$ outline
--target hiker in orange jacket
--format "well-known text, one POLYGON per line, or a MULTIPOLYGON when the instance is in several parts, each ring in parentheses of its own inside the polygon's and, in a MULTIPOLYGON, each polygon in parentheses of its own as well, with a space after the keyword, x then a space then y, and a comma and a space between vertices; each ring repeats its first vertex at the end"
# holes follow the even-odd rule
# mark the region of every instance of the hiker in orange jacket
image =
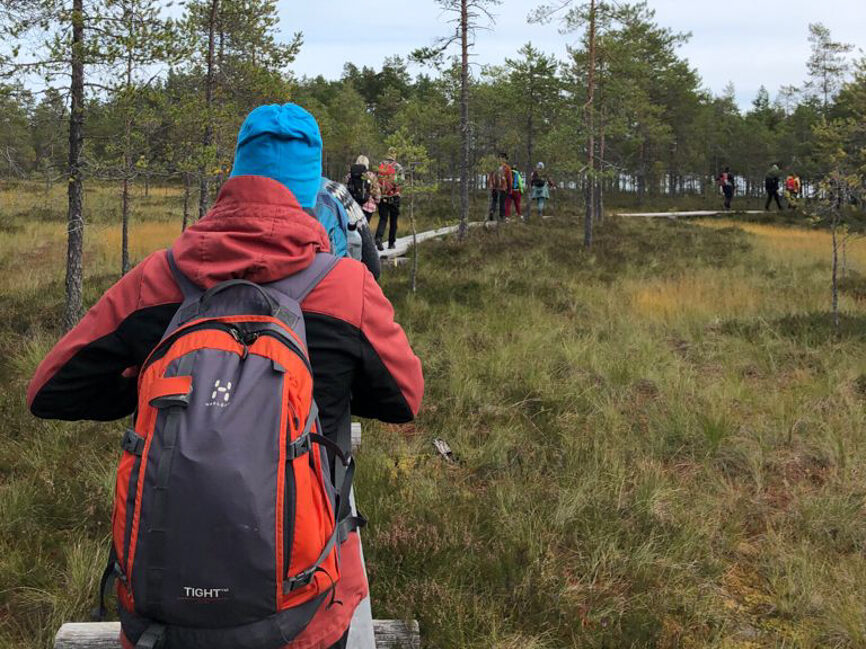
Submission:
POLYGON ((498 218, 501 222, 506 219, 506 205, 512 190, 513 180, 511 168, 508 163, 507 154, 503 152, 499 154, 499 163, 496 168, 489 173, 488 178, 488 186, 491 192, 491 199, 488 217, 488 220, 493 221, 498 208, 498 218))

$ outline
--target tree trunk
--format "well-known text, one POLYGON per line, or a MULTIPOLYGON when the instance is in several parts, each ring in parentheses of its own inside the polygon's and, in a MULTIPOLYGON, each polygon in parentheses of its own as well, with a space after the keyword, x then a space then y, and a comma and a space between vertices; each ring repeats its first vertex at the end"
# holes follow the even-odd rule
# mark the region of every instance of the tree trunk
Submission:
POLYGON ((129 213, 130 203, 129 180, 128 176, 124 176, 122 183, 122 234, 121 275, 125 275, 130 270, 129 247, 129 213))
POLYGON ((214 66, 215 30, 219 4, 219 0, 211 0, 208 30, 208 50, 206 62, 206 83, 205 92, 206 114, 206 123, 202 143, 203 157, 205 161, 200 168, 199 220, 205 215, 209 206, 209 175, 207 165, 208 151, 213 143, 213 117, 212 113, 214 80, 214 66))
POLYGON ((63 328, 67 331, 76 325, 82 314, 83 257, 84 223, 83 216, 83 192, 81 168, 81 154, 83 143, 84 99, 84 27, 83 0, 73 0, 71 63, 69 142, 68 173, 68 236, 66 278, 66 300, 63 318, 63 328))
MULTIPOLYGON (((594 204, 595 210, 596 220, 599 224, 603 223, 604 217, 604 183, 602 179, 596 180, 596 191, 594 204)), ((600 118, 600 131, 599 154, 598 167, 603 170, 606 152, 606 125, 604 108, 602 103, 600 118)))
POLYGON ((593 203, 594 193, 593 188, 595 172, 594 147, 595 149, 593 105, 594 101, 596 28, 596 0, 591 0, 589 16, 589 49, 587 83, 587 100, 584 111, 585 124, 587 132, 587 159, 586 180, 584 189, 585 203, 584 244, 586 248, 590 248, 592 244, 593 232, 593 203))
MULTIPOLYGON (((534 112, 535 98, 533 88, 532 78, 530 78, 529 99, 529 108, 527 116, 527 156, 526 177, 527 183, 531 176, 533 165, 534 137, 534 112)), ((530 216, 529 211, 526 216, 530 216)))
POLYGON ((411 289, 413 294, 416 293, 417 287, 418 258, 419 250, 417 244, 417 232, 415 216, 415 169, 413 165, 410 170, 410 221, 412 234, 413 248, 413 256, 411 278, 411 289))
POLYGON ((470 144, 469 121, 469 53, 468 34, 469 24, 468 0, 461 0, 460 28, 461 42, 461 59, 460 118, 461 149, 460 172, 460 224, 458 232, 458 239, 463 240, 468 232, 469 200, 470 144))
POLYGON ((183 215, 182 231, 185 231, 189 223, 189 206, 191 189, 190 174, 189 172, 184 172, 184 192, 183 215))
POLYGON ((838 236, 837 232, 838 226, 838 215, 834 214, 831 231, 833 251, 832 260, 832 310, 834 329, 838 335, 840 326, 838 280, 838 236))
MULTIPOLYGON (((132 111, 129 103, 131 99, 132 83, 133 55, 132 45, 128 45, 126 67, 126 85, 124 134, 123 170, 122 193, 122 240, 121 263, 121 275, 125 275, 130 270, 129 247, 130 180, 132 173, 132 111)), ((126 17, 129 21, 128 33, 132 36, 134 28, 134 17, 127 15, 126 17)))

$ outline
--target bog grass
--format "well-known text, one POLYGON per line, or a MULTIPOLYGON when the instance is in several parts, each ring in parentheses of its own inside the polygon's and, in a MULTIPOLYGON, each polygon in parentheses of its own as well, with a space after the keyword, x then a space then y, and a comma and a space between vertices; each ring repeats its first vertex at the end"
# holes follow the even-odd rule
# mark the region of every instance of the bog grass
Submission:
MULTIPOLYGON (((404 428, 366 422, 357 478, 360 507, 371 520, 364 536, 375 616, 420 619, 425 648, 522 649, 653 647, 672 648, 866 647, 866 474, 866 305, 860 279, 866 268, 862 243, 851 244, 841 332, 833 332, 829 312, 829 246, 823 233, 761 228, 740 222, 706 224, 608 218, 591 253, 582 248, 582 227, 561 204, 557 219, 473 230, 466 244, 444 239, 421 247, 418 293, 410 293, 408 270, 388 270, 382 282, 425 368, 427 391, 420 419, 404 428), (458 461, 449 464, 432 451, 435 436, 448 440, 458 461)), ((27 379, 56 338, 62 303, 63 215, 33 219, 21 191, 0 206, 0 295, 4 316, 0 324, 0 419, 0 647, 46 648, 61 622, 86 619, 106 551, 114 470, 122 424, 44 422, 28 417, 23 402, 27 379)), ((152 190, 153 204, 141 212, 132 237, 135 258, 169 243, 180 227, 178 196, 152 190)), ((105 214, 93 216, 88 246, 88 303, 117 278, 117 228, 105 214)))

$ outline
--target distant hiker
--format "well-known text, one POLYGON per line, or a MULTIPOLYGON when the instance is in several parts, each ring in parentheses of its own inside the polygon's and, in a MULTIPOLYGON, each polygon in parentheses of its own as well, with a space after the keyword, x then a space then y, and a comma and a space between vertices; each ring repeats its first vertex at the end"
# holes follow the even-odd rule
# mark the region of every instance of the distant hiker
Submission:
POLYGON ((346 177, 345 184, 350 194, 358 204, 363 212, 367 221, 370 222, 373 214, 376 210, 382 196, 377 175, 369 169, 370 165, 368 156, 359 155, 346 177))
POLYGON ((774 199, 779 210, 782 210, 782 207, 779 195, 780 183, 780 176, 781 172, 777 164, 773 164, 767 172, 765 179, 765 188, 767 195, 765 207, 765 211, 769 211, 772 202, 774 199))
POLYGON ((498 212, 498 219, 501 221, 506 219, 507 213, 507 204, 513 181, 511 167, 508 165, 507 154, 500 152, 498 166, 488 174, 488 184, 491 194, 491 200, 489 209, 488 220, 494 221, 498 212))
POLYGON ((388 249, 394 249, 395 245, 400 209, 402 184, 404 180, 404 172, 402 167, 396 160, 396 149, 392 147, 385 158, 378 167, 378 180, 381 190, 381 200, 378 205, 379 215, 379 221, 376 231, 376 245, 379 250, 383 250, 382 242, 387 222, 389 226, 388 235, 388 249))
POLYGON ((718 178, 718 182, 724 196, 724 210, 730 210, 735 188, 735 179, 733 175, 730 171, 729 167, 725 167, 724 171, 722 171, 718 178))
POLYGON ((523 219, 521 204, 523 194, 525 191, 525 180, 523 175, 516 168, 512 168, 512 177, 511 192, 508 196, 506 202, 506 218, 510 218, 512 203, 513 203, 517 218, 523 219))
POLYGON ((791 172, 786 179, 785 184, 785 191, 789 209, 796 209, 802 189, 802 185, 799 177, 796 173, 791 172))
POLYGON ((169 250, 155 251, 113 286, 41 362, 28 388, 28 406, 35 416, 52 419, 109 421, 135 414, 125 433, 116 481, 111 550, 101 590, 115 577, 123 647, 269 649, 284 647, 345 647, 354 610, 368 592, 355 528, 361 521, 349 515, 347 486, 351 484, 350 414, 398 423, 413 420, 424 392, 421 366, 382 291, 360 262, 333 257, 325 230, 311 215, 321 183, 322 139, 314 117, 295 104, 260 106, 247 117, 239 133, 233 170, 209 213, 182 233, 169 250))
MULTIPOLYGON (((370 226, 364 213, 346 186, 337 182, 326 179, 317 198, 317 212, 322 205, 327 205, 329 209, 336 209, 339 221, 346 224, 346 230, 345 235, 347 252, 346 256, 361 261, 370 271, 374 278, 378 280, 381 272, 381 263, 370 226)), ((317 217, 321 224, 322 220, 317 213, 317 217)))
POLYGON ((545 166, 543 162, 538 162, 536 167, 531 176, 530 182, 531 190, 530 199, 535 202, 537 213, 539 217, 543 217, 546 204, 550 197, 549 189, 556 186, 553 182, 544 172, 545 166))

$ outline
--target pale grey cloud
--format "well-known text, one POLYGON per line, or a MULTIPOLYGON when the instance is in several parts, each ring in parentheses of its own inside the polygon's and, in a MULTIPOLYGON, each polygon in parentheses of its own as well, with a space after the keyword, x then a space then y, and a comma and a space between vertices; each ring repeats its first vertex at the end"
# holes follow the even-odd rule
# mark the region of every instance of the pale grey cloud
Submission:
MULTIPOLYGON (((866 50, 866 0, 786 0, 782 3, 750 0, 650 0, 660 24, 693 34, 690 42, 680 50, 698 70, 706 87, 719 94, 729 81, 735 84, 739 104, 746 106, 763 83, 774 94, 781 85, 799 85, 806 76, 805 61, 809 52, 807 34, 809 22, 821 21, 832 30, 834 37, 866 50)), ((379 67, 386 56, 397 54, 403 56, 453 29, 432 0, 394 0, 387 2, 364 0, 280 0, 281 25, 285 32, 304 31, 305 45, 293 68, 298 75, 339 77, 345 62, 379 67)), ((555 25, 527 25, 525 16, 537 3, 533 0, 505 0, 495 11, 498 20, 492 31, 479 31, 476 46, 478 64, 500 63, 528 40, 547 52, 564 57, 568 43, 575 39, 574 35, 561 35, 555 25)))

